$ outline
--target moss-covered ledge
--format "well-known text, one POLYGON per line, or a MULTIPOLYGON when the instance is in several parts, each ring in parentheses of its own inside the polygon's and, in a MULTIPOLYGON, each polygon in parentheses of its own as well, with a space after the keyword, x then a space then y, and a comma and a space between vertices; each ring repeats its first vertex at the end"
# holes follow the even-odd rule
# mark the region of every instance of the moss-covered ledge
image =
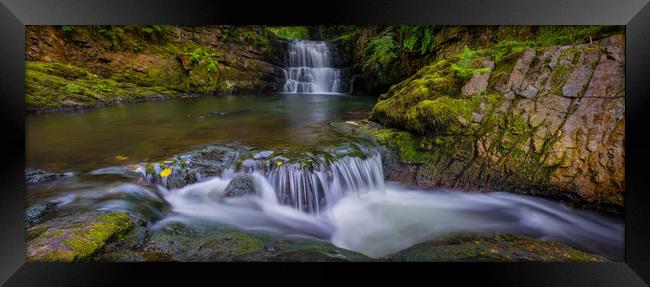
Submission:
POLYGON ((80 261, 86 260, 101 250, 108 242, 121 240, 134 226, 134 222, 127 213, 119 212, 92 212, 83 214, 68 216, 51 220, 27 229, 27 261, 65 262, 80 261))

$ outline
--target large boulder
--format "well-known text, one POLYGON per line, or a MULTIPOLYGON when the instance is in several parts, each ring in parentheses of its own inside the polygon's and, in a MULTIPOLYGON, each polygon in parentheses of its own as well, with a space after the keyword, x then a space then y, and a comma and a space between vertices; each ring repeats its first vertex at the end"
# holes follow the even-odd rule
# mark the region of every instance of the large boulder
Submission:
POLYGON ((27 229, 27 261, 66 262, 87 260, 102 249, 108 242, 119 240, 133 228, 134 223, 127 213, 119 212, 88 212, 90 213, 75 214, 50 220, 27 229))

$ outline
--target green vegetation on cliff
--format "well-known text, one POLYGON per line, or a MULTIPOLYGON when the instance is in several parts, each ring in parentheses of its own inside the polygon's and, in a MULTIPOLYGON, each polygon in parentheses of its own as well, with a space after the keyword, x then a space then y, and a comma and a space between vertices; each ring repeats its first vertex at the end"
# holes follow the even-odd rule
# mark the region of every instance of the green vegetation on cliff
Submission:
POLYGON ((310 39, 309 33, 309 29, 304 26, 285 26, 283 27, 269 27, 268 29, 272 32, 277 36, 281 38, 290 40, 299 39, 305 40, 310 39))
POLYGON ((279 61, 278 38, 265 28, 253 26, 240 27, 228 26, 193 26, 189 27, 162 25, 140 26, 104 26, 30 26, 27 30, 27 64, 26 68, 27 106, 28 111, 56 110, 60 109, 94 107, 117 103, 174 97, 190 94, 234 93, 255 90, 264 91, 273 90, 279 80, 275 78, 275 62, 279 61))
POLYGON ((537 30, 530 37, 512 38, 503 36, 500 42, 489 42, 471 49, 468 45, 423 68, 405 80, 392 86, 386 94, 382 93, 369 118, 390 127, 410 131, 418 136, 405 136, 402 131, 385 130, 379 134, 379 140, 396 149, 403 161, 421 164, 417 171, 418 185, 427 187, 440 185, 484 189, 501 189, 546 195, 576 202, 585 202, 605 208, 609 205, 620 206, 623 202, 623 155, 606 150, 607 146, 622 146, 622 131, 618 127, 622 122, 623 64, 622 49, 624 42, 620 27, 551 27, 537 30), (604 156, 610 158, 605 167, 596 161, 604 156), (596 117, 594 113, 605 113, 608 120, 596 117), (591 98, 596 93, 603 99, 591 98), (565 46, 555 46, 559 43, 570 44, 565 46))

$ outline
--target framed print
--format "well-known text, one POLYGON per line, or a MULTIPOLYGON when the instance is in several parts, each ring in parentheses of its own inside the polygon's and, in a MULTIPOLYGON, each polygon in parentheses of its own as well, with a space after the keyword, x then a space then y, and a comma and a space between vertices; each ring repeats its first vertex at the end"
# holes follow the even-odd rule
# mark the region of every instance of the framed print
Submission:
POLYGON ((647 143, 644 114, 647 107, 650 9, 645 1, 544 2, 468 1, 443 3, 371 1, 333 2, 315 10, 300 3, 250 3, 191 1, 38 2, 2 1, 1 115, 8 126, 3 207, 3 281, 9 286, 25 285, 116 284, 137 275, 159 282, 164 271, 209 274, 213 268, 223 275, 244 270, 276 277, 288 271, 330 274, 400 270, 498 286, 540 285, 643 286, 650 278, 648 242, 647 143))

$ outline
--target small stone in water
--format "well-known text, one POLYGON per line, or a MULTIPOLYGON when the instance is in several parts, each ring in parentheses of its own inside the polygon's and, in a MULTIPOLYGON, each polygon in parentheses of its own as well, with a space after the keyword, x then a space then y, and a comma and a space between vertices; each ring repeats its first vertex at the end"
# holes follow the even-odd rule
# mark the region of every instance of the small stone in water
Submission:
POLYGON ((258 153, 254 156, 254 159, 258 159, 267 158, 273 154, 273 151, 262 151, 258 153))
POLYGON ((255 160, 251 159, 247 159, 242 162, 242 166, 248 169, 254 169, 257 165, 258 162, 255 160))

